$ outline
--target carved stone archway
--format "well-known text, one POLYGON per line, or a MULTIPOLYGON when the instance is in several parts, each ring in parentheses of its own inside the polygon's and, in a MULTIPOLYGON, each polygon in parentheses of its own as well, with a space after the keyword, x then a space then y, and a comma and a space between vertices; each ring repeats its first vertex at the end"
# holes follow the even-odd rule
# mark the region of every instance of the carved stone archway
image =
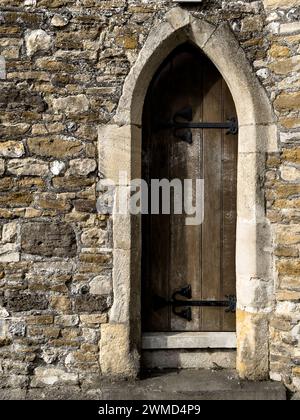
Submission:
MULTIPOLYGON (((115 117, 110 123, 99 127, 99 142, 100 172, 106 178, 113 179, 118 186, 120 171, 126 171, 131 179, 141 178, 141 130, 143 106, 148 87, 156 71, 165 58, 180 44, 189 41, 200 47, 218 69, 227 83, 234 100, 239 120, 237 252, 236 258, 237 304, 237 370, 242 378, 255 379, 263 379, 268 376, 269 366, 269 316, 273 307, 275 274, 272 255, 272 234, 270 225, 265 214, 265 201, 263 185, 265 170, 266 153, 278 151, 277 129, 272 109, 267 96, 230 28, 225 22, 217 27, 195 17, 183 9, 176 7, 167 13, 163 22, 152 29, 135 63, 125 81, 123 91, 115 117)), ((113 244, 114 263, 113 274, 114 300, 108 324, 102 326, 100 346, 100 363, 103 374, 121 376, 136 376, 139 370, 140 339, 141 335, 140 320, 140 275, 141 245, 140 220, 138 216, 115 214, 113 220, 114 239, 113 244)), ((117 186, 115 194, 119 194, 117 186)))

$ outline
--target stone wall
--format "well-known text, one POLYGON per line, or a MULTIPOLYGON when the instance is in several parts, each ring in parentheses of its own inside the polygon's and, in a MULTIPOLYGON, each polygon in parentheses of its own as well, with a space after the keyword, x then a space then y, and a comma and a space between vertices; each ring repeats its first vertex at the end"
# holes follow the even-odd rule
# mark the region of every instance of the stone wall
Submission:
POLYGON ((266 193, 266 207, 267 215, 274 228, 274 252, 276 263, 275 276, 276 288, 274 312, 270 318, 270 377, 275 380, 283 380, 288 387, 293 390, 300 388, 300 264, 299 256, 300 246, 300 203, 299 199, 300 187, 300 150, 299 146, 300 134, 300 83, 300 66, 299 44, 300 38, 300 1, 290 0, 266 0, 265 4, 266 10, 266 24, 264 37, 267 44, 266 54, 254 61, 253 64, 267 91, 273 104, 278 121, 280 132, 280 153, 269 155, 267 162, 268 170, 265 177, 266 193))
MULTIPOLYGON (((0 260, 0 386, 17 388, 79 383, 99 377, 99 343, 102 325, 109 321, 109 310, 113 302, 112 277, 112 223, 110 218, 96 213, 97 183, 102 174, 98 172, 97 127, 110 121, 116 110, 125 78, 134 63, 153 25, 161 21, 167 10, 174 6, 173 1, 135 0, 0 0, 0 81, 1 85, 0 112, 0 211, 1 233, 0 260)), ((292 390, 300 389, 300 212, 300 48, 300 0, 235 1, 203 0, 202 4, 183 6, 195 15, 215 24, 225 20, 229 23, 274 106, 280 132, 280 153, 266 155, 268 170, 260 184, 266 187, 266 214, 274 228, 276 300, 270 319, 270 376, 276 380, 282 380, 292 390)))

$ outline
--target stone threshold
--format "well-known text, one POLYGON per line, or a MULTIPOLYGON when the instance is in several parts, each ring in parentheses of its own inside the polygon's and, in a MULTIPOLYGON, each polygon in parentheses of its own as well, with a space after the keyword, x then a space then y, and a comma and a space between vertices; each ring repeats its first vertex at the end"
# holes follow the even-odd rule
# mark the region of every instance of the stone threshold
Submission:
POLYGON ((214 349, 236 349, 236 332, 156 332, 152 332, 142 334, 142 350, 169 349, 207 349, 209 348, 214 349))

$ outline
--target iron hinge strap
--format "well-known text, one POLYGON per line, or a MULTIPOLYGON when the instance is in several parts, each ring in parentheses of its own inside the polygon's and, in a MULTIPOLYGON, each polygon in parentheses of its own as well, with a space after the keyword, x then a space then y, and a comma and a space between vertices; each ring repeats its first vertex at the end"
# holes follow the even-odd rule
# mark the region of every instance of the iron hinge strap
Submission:
POLYGON ((191 107, 187 107, 177 112, 174 116, 171 121, 163 121, 155 120, 154 125, 156 130, 173 129, 174 136, 187 143, 192 144, 193 140, 193 135, 191 129, 226 129, 228 130, 226 134, 233 134, 233 135, 238 133, 238 123, 237 119, 233 117, 229 119, 225 122, 192 122, 193 116, 193 111, 191 107), (183 122, 179 120, 185 120, 183 122))
POLYGON ((155 295, 153 301, 154 310, 158 310, 163 308, 167 306, 171 306, 174 314, 190 321, 192 318, 192 314, 191 307, 226 307, 225 312, 236 312, 236 296, 232 295, 226 296, 228 300, 185 300, 177 299, 177 296, 186 297, 184 298, 191 299, 192 297, 192 290, 190 284, 184 287, 175 291, 172 296, 172 300, 167 300, 159 296, 155 295), (175 310, 180 307, 184 309, 180 311, 175 310))
POLYGON ((233 118, 225 122, 172 122, 160 123, 159 126, 160 129, 216 129, 228 129, 230 133, 235 134, 237 131, 237 123, 236 119, 233 118))

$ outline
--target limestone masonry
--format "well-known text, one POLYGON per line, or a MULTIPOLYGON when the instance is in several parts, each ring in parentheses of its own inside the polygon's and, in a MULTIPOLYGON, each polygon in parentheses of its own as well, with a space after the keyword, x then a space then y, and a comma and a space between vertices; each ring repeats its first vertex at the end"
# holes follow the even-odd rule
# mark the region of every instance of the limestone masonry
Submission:
POLYGON ((275 292, 268 310, 268 321, 262 333, 268 335, 268 345, 264 349, 271 379, 282 382, 293 392, 300 391, 300 95, 300 0, 273 0, 255 1, 205 0, 201 3, 177 4, 173 1, 135 0, 0 0, 0 322, 0 388, 36 388, 52 385, 76 385, 93 381, 117 366, 124 352, 130 352, 126 338, 127 330, 121 323, 115 325, 111 309, 114 301, 113 284, 113 225, 111 217, 97 213, 96 202, 98 195, 97 183, 102 175, 98 162, 105 161, 106 156, 98 156, 98 127, 109 123, 115 115, 126 77, 137 59, 150 31, 164 21, 166 13, 174 7, 179 7, 214 25, 224 22, 228 23, 265 91, 274 110, 279 134, 274 131, 274 142, 279 144, 279 151, 265 154, 267 169, 259 175, 258 186, 264 194, 266 215, 271 227, 271 253, 274 259, 273 274, 275 292), (113 335, 118 335, 116 354, 104 354, 113 335))

